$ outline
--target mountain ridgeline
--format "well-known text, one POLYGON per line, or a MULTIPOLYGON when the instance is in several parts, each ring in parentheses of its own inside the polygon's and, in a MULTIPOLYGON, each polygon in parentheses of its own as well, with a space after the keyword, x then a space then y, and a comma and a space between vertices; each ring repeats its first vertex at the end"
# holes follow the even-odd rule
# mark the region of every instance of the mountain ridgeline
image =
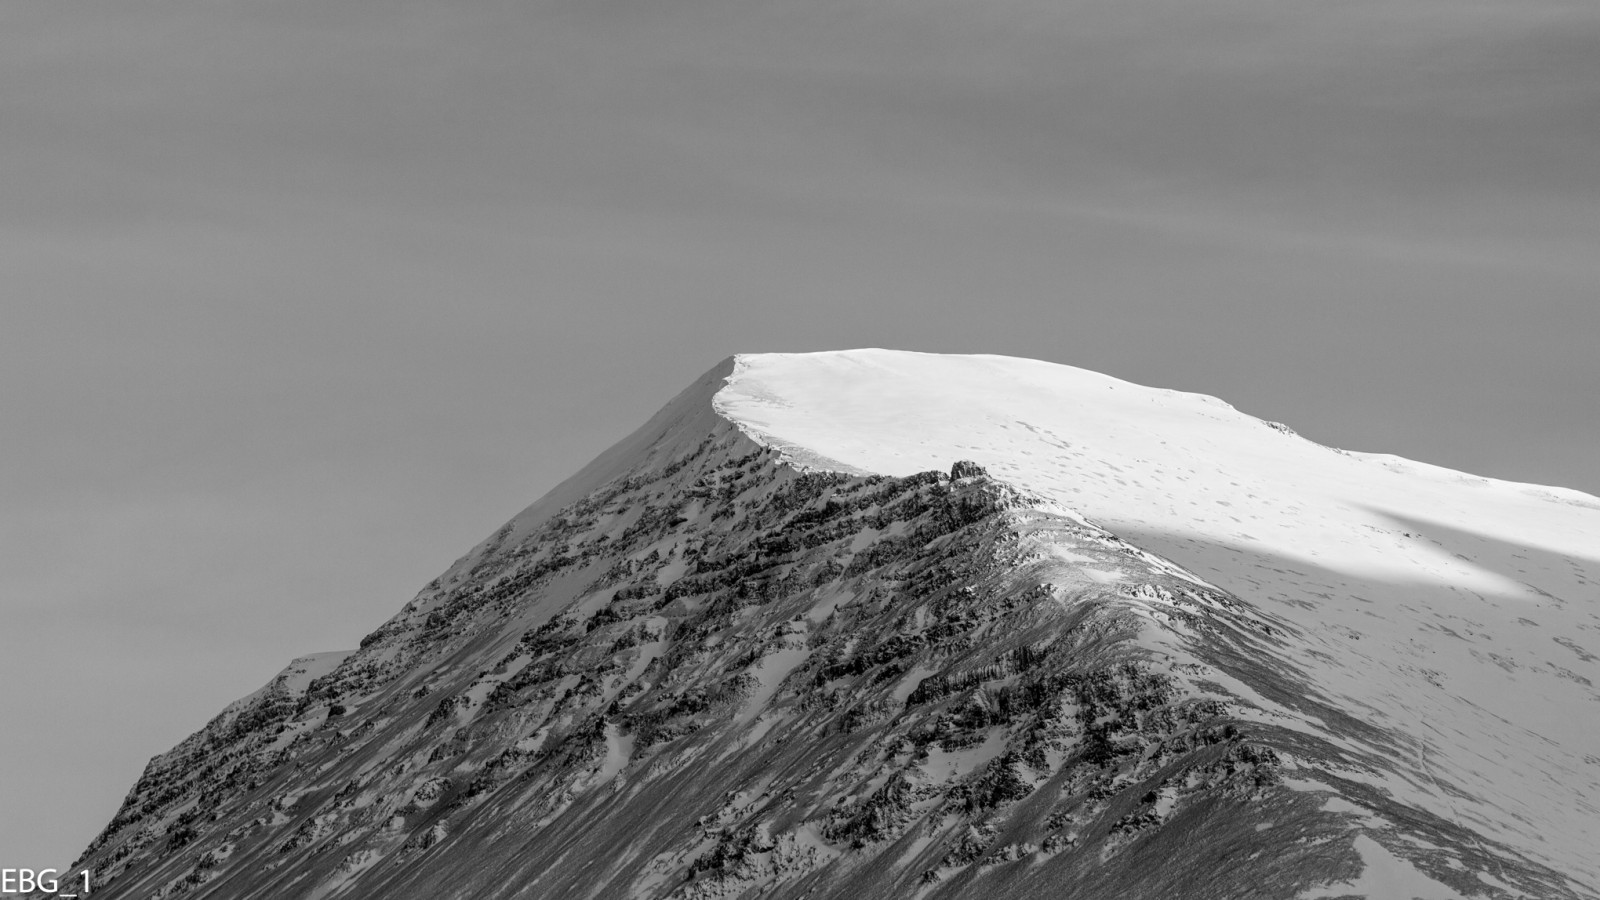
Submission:
POLYGON ((609 455, 479 545, 349 653, 304 661, 150 764, 114 818, 77 863, 108 898, 986 898, 1595 897, 1576 877, 1479 828, 1377 787, 1370 773, 1431 778, 1412 737, 1336 702, 1295 660, 1308 638, 1293 620, 1126 541, 1067 507, 967 460, 897 478, 798 455, 716 414, 709 399, 729 373, 724 365, 609 455))

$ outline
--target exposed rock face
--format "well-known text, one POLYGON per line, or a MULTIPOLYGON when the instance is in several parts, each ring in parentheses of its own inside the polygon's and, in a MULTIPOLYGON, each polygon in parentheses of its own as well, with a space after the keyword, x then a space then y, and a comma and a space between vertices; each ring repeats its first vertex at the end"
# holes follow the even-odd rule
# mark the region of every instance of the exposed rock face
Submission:
POLYGON ((1440 896, 1592 897, 1567 875, 1352 777, 1414 751, 1394 733, 1320 701, 1283 650, 1300 637, 1289 624, 968 461, 902 478, 800 468, 706 411, 708 394, 691 390, 589 477, 557 508, 535 506, 457 564, 323 676, 281 680, 235 706, 150 766, 83 860, 103 897, 993 897, 1218 898, 1364 895, 1374 853, 1398 856, 1440 896), (1289 718, 1321 721, 1323 734, 1287 726, 1289 718))

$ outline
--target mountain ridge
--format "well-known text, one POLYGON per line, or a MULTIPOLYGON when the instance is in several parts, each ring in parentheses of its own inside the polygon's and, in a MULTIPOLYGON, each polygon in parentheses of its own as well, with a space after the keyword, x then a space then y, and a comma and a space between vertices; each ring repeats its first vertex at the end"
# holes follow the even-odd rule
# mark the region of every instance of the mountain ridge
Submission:
MULTIPOLYGON (((1172 876, 1211 884, 1192 896, 1240 896, 1245 884, 1272 885, 1271 896, 1329 896, 1378 875, 1445 896, 1593 896, 1593 867, 1576 851, 1593 823, 1592 772, 1563 796, 1537 778, 1475 771, 1462 755, 1519 751, 1538 775, 1572 768, 1566 756, 1482 737, 1497 715, 1435 684, 1475 686, 1484 673, 1580 686, 1593 659, 1592 560, 1551 549, 1572 571, 1559 580, 1544 567, 1521 583, 1411 535, 1440 529, 1464 516, 1382 530, 1393 503, 1356 520, 1417 569, 1403 599, 1388 583, 1399 563, 1373 567, 1374 545, 1338 544, 1353 515, 1345 498, 1277 490, 1300 503, 1289 525, 1245 483, 1232 483, 1221 508, 1264 516, 1274 535, 1315 536, 1333 556, 1320 571, 1304 560, 1226 546, 1228 534, 1159 532, 1148 504, 1215 493, 1196 460, 1237 478, 1234 433, 1249 428, 1246 449, 1290 436, 1213 398, 1158 391, 1033 360, 852 351, 729 357, 692 384, 645 424, 463 556, 329 674, 229 711, 151 766, 84 860, 117 896, 375 895, 568 892, 642 896, 896 892, 949 896, 975 888, 1017 897, 1067 876, 1130 896, 1168 896, 1175 884, 1135 863, 1174 855, 1172 876), (1571 666, 1449 646, 1486 610, 1442 601, 1485 586, 1570 623, 1571 666), (619 831, 612 850, 642 848, 604 880, 567 861, 575 841, 597 835, 566 813, 608 817, 599 790, 657 812, 619 831), (1446 669, 1360 654, 1373 679, 1343 663, 1360 639, 1395 640, 1363 615, 1451 657, 1446 669), (1208 858, 1218 834, 1296 861, 1285 874, 1208 858), (791 741, 838 761, 831 777, 803 770, 791 741), (722 824, 712 829, 666 815, 678 795, 722 824), (1539 818, 1570 833, 1552 848, 1529 836, 1539 818), (1186 444, 1144 468, 1156 433, 1186 444), (1280 840, 1254 827, 1276 817, 1299 831, 1280 840), (713 750, 730 763, 723 777, 694 767, 713 750), (1514 801, 1531 784, 1545 809, 1514 801), (277 875, 241 875, 236 859, 277 875), (1302 839, 1342 849, 1305 854, 1302 839), (508 840, 527 860, 502 860, 508 840)), ((1306 450, 1434 486, 1471 476, 1379 457, 1359 457, 1296 439, 1306 450)), ((1549 494, 1578 526, 1593 528, 1589 507, 1549 494)), ((1460 484, 1505 494, 1527 487, 1480 480, 1460 484)))

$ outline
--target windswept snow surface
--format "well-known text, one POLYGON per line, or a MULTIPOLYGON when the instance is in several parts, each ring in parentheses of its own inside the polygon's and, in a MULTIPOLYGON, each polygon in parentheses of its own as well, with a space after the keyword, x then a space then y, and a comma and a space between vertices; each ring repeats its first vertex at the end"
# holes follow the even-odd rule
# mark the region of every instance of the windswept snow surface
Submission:
POLYGON ((863 350, 740 356, 713 405, 755 440, 781 450, 799 466, 903 476, 969 459, 1242 598, 1295 637, 1292 660, 1327 703, 1405 739, 1414 760, 1393 770, 1351 773, 1396 797, 1600 885, 1600 640, 1600 499, 1575 491, 1482 478, 1389 455, 1346 452, 1316 444, 1208 396, 1144 387, 1072 367, 1016 358, 863 350))

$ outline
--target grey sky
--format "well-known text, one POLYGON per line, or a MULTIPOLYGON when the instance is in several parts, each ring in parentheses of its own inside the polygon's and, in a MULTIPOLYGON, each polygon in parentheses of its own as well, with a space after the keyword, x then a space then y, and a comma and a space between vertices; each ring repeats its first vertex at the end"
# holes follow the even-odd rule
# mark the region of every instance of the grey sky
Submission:
POLYGON ((1219 397, 1332 445, 1394 452, 1487 475, 1600 491, 1600 11, 1591 0, 1221 0, 993 0, 573 0, 514 2, 120 2, 9 5, 0 11, 0 374, 4 383, 0 459, 0 866, 64 865, 109 818, 145 763, 301 653, 352 645, 469 545, 630 429, 712 363, 732 352, 876 346, 1033 356, 1219 397))

